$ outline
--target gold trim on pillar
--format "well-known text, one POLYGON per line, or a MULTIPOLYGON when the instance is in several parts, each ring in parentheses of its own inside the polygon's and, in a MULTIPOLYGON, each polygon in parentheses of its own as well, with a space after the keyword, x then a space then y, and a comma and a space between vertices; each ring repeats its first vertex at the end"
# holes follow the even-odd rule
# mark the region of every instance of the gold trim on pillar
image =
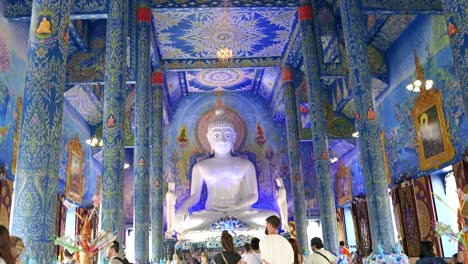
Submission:
POLYGON ((380 133, 381 144, 383 157, 384 162, 385 170, 387 182, 387 184, 390 184, 391 180, 391 176, 390 172, 388 159, 386 150, 385 145, 385 134, 383 131, 381 132, 380 133))
POLYGON ((68 143, 68 163, 67 170, 66 193, 66 197, 76 202, 81 202, 82 198, 83 177, 84 153, 78 135, 68 143))
POLYGON ((451 144, 450 138, 450 134, 448 130, 448 125, 445 121, 442 106, 442 100, 441 91, 434 88, 430 90, 422 89, 420 95, 415 101, 414 106, 411 112, 416 132, 418 147, 418 152, 421 170, 426 170, 432 168, 437 169, 440 165, 453 159, 454 155, 454 150, 451 144))

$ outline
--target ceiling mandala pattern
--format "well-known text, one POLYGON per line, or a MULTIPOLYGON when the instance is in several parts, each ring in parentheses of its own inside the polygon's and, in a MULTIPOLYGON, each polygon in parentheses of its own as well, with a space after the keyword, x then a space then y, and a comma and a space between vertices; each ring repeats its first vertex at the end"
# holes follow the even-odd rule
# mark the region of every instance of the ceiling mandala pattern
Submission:
POLYGON ((213 70, 191 71, 186 71, 186 78, 188 85, 188 91, 191 92, 226 91, 244 91, 251 90, 256 74, 256 70, 252 69, 215 69, 213 70))
POLYGON ((287 8, 241 8, 183 9, 166 9, 153 11, 159 49, 162 60, 191 59, 215 59, 217 50, 224 46, 232 50, 235 58, 279 57, 283 55, 293 28, 297 20, 295 8, 287 8))
POLYGON ((101 102, 97 98, 96 96, 92 95, 93 93, 88 86, 75 85, 75 86, 65 92, 65 97, 75 109, 78 113, 79 112, 82 116, 90 125, 95 126, 102 123, 103 117, 103 110, 101 102))

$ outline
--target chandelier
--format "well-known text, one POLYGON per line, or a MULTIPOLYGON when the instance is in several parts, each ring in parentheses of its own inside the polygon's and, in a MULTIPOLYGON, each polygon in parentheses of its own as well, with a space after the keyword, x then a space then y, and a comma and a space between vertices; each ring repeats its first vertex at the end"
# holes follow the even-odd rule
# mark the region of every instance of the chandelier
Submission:
POLYGON ((103 142, 102 139, 99 139, 96 137, 89 139, 86 140, 86 143, 92 147, 101 147, 103 146, 103 142))
POLYGON ((233 51, 226 47, 224 47, 217 51, 217 58, 223 63, 227 63, 233 56, 233 51))
POLYGON ((418 57, 415 50, 414 51, 415 62, 416 72, 416 80, 412 83, 408 84, 406 87, 407 90, 414 92, 418 92, 429 90, 432 88, 434 83, 433 80, 426 80, 425 77, 424 70, 421 65, 418 57))

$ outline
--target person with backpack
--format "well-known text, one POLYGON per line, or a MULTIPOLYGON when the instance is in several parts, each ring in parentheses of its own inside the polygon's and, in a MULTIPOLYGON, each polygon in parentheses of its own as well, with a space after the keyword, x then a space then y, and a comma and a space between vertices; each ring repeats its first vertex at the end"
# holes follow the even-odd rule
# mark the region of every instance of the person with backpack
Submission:
POLYGON ((128 260, 126 258, 122 257, 120 257, 119 252, 119 243, 116 241, 114 241, 112 245, 106 250, 106 256, 109 260, 109 263, 107 264, 130 264, 128 260))

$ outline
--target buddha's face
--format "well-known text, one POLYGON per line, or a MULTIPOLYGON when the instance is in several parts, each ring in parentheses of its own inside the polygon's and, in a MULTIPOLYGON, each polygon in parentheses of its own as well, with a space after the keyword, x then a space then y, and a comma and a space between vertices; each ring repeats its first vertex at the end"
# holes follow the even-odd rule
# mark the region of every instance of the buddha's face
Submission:
POLYGON ((207 136, 212 150, 217 154, 228 154, 233 148, 236 136, 236 134, 234 130, 230 127, 226 127, 222 128, 214 128, 208 132, 207 136))

